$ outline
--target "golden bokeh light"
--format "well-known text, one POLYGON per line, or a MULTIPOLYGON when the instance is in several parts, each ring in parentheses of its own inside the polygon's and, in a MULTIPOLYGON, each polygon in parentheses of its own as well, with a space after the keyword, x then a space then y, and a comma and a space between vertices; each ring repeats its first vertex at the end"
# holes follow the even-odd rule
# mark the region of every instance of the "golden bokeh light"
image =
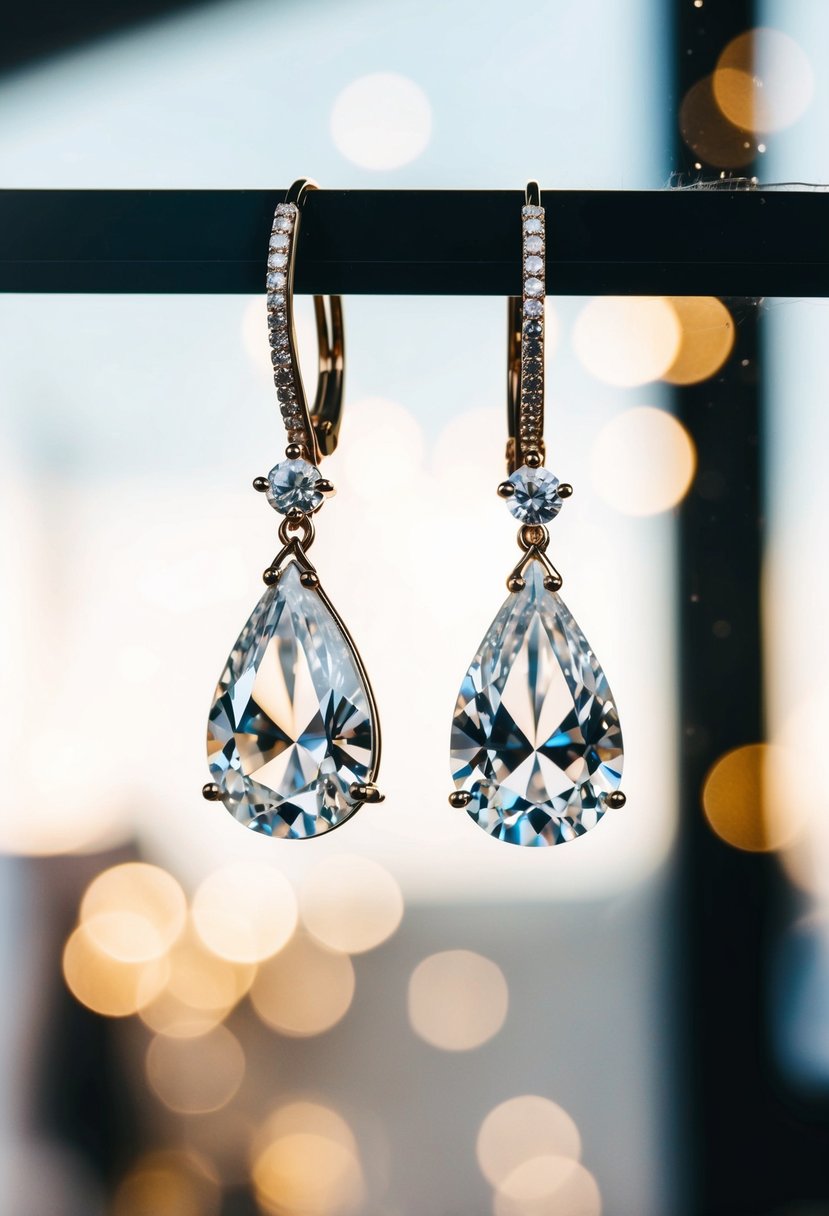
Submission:
POLYGON ((112 1216, 217 1216, 220 1205, 220 1188, 214 1172, 204 1159, 191 1152, 169 1150, 150 1153, 140 1159, 125 1176, 118 1187, 112 1206, 112 1216))
POLYGON ((663 379, 675 385, 697 383, 716 374, 727 360, 733 348, 735 337, 734 321, 727 307, 717 297, 697 296, 691 297, 669 297, 669 302, 677 315, 681 332, 680 346, 673 362, 664 374, 663 379))
POLYGON ((680 327, 676 312, 664 297, 620 297, 606 296, 593 298, 581 310, 573 331, 573 345, 580 362, 597 379, 616 386, 633 387, 660 379, 677 358, 681 339, 680 327))
POLYGON ((727 843, 748 852, 769 852, 791 843, 804 828, 805 812, 793 779, 797 771, 797 757, 786 748, 773 744, 758 743, 740 747, 726 753, 711 768, 704 781, 702 792, 702 805, 709 824, 714 832, 727 843))
POLYGON ((600 1192, 595 1179, 580 1162, 567 1158, 553 1155, 539 1155, 524 1162, 508 1175, 498 1187, 493 1204, 494 1216, 564 1216, 601 1216, 602 1206, 600 1192))
POLYGON ((172 1037, 157 1034, 149 1043, 146 1058, 146 1073, 150 1086, 161 1101, 170 1109, 181 1114, 200 1114, 218 1110, 233 1098, 242 1083, 245 1070, 244 1052, 236 1037, 222 1024, 198 1037, 172 1037))
POLYGON ((520 1095, 505 1101, 491 1110, 482 1123, 476 1143, 476 1154, 481 1171, 490 1183, 496 1187, 526 1163, 539 1156, 577 1160, 581 1154, 581 1137, 575 1122, 562 1107, 548 1099, 537 1095, 520 1095))
POLYGON ((800 118, 812 101, 815 85, 811 62, 802 48, 794 39, 778 30, 761 27, 743 33, 728 43, 719 58, 712 80, 713 95, 724 116, 737 127, 756 133, 770 133, 790 126, 800 118))
POLYGON ((248 991, 255 975, 255 965, 234 963, 209 951, 191 928, 174 946, 169 954, 169 976, 164 989, 155 1000, 140 1011, 141 1019, 154 1031, 176 1037, 192 1037, 205 1033, 219 1023, 248 991))
POLYGON ((340 1144, 354 1156, 358 1155, 356 1140, 350 1127, 344 1118, 335 1110, 318 1102, 305 1099, 297 1099, 278 1108, 269 1115, 256 1138, 253 1155, 256 1159, 272 1142, 294 1134, 305 1134, 314 1135, 340 1144))
POLYGON ((115 958, 101 950, 84 925, 80 925, 70 936, 65 946, 62 961, 64 979, 69 989, 78 1001, 95 1012, 109 1017, 126 1017, 134 1014, 155 999, 163 989, 169 974, 169 963, 165 957, 144 962, 127 962, 115 958))
POLYGON ((398 73, 385 71, 371 73, 358 77, 339 92, 332 107, 330 121, 331 136, 339 152, 350 161, 365 169, 374 170, 396 169, 416 159, 425 149, 431 137, 432 121, 431 107, 427 95, 415 81, 398 73))
POLYGON ((235 863, 214 871, 199 886, 193 899, 192 916, 196 932, 208 949, 219 956, 235 962, 253 964, 268 958, 278 952, 292 936, 297 923, 298 914, 296 897, 292 885, 281 872, 269 866, 249 863, 235 863))
POLYGON ((303 923, 313 937, 333 950, 354 954, 373 949, 389 938, 397 929, 402 919, 404 907, 402 893, 396 880, 385 867, 366 857, 350 854, 342 854, 327 858, 310 871, 300 889, 300 910, 303 923))
POLYGON ((146 961, 163 956, 182 931, 186 920, 186 899, 178 882, 166 870, 144 863, 124 863, 105 870, 90 883, 81 901, 80 920, 100 949, 114 958, 129 962, 146 961))
POLYGON ((720 108, 714 95, 712 76, 706 76, 694 84, 687 92, 680 106, 679 115, 679 127, 684 142, 703 161, 722 169, 735 169, 749 165, 757 154, 758 146, 752 134, 729 121, 720 108))
POLYGON ((414 970, 410 978, 408 992, 408 1013, 413 1030, 430 1045, 446 1051, 461 1051, 474 1049, 491 1039, 503 1026, 507 1013, 509 1000, 507 983, 502 971, 491 959, 467 950, 451 950, 427 956, 414 970))
POLYGON ((696 469, 696 451, 691 437, 679 421, 665 411, 650 407, 634 407, 619 414, 603 427, 596 438, 591 455, 591 475, 596 492, 610 505, 624 514, 635 516, 653 515, 670 509, 678 504, 688 491, 696 469))
POLYGON ((342 461, 348 488, 362 498, 388 503, 389 499, 412 485, 422 471, 425 444, 421 425, 411 412, 402 405, 392 400, 372 397, 359 400, 349 408, 349 417, 338 451, 338 456, 342 461))
POLYGON ((257 1199, 265 1211, 275 1216, 355 1216, 361 1209, 364 1199, 363 1175, 359 1159, 351 1148, 340 1141, 319 1133, 297 1131, 280 1136, 265 1147, 255 1159, 252 1174, 257 1199))
POLYGON ((355 985, 354 969, 349 955, 330 950, 305 933, 297 933, 288 945, 276 956, 261 966, 251 989, 251 999, 256 1012, 267 1025, 283 1034, 296 1037, 312 1036, 327 1031, 344 1017, 352 1002, 355 985))

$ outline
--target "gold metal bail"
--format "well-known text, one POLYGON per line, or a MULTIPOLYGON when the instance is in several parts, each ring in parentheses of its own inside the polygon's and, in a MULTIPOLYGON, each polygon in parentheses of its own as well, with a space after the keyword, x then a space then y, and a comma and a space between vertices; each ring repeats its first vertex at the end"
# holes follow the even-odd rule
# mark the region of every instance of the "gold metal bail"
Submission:
MULTIPOLYGON (((297 208, 289 244, 284 297, 285 325, 282 333, 287 335, 290 356, 291 386, 295 402, 296 424, 293 429, 286 418, 289 440, 305 447, 311 460, 317 464, 323 456, 331 454, 336 449, 341 422, 343 405, 345 348, 341 297, 314 295, 314 308, 318 347, 318 379, 313 405, 309 408, 299 366, 293 311, 293 286, 302 217, 309 195, 320 187, 310 178, 299 178, 287 190, 283 206, 291 204, 297 208)), ((281 333, 277 328, 270 328, 272 345, 281 333)), ((275 377, 279 389, 280 381, 278 371, 275 377)))
POLYGON ((538 182, 531 181, 527 184, 522 212, 522 234, 521 257, 523 291, 521 297, 511 297, 508 302, 508 350, 507 389, 508 439, 506 457, 509 474, 525 463, 536 467, 544 462, 543 422, 544 406, 544 302, 546 287, 546 250, 545 219, 538 182), (527 262, 528 258, 541 259, 541 270, 537 261, 527 262))

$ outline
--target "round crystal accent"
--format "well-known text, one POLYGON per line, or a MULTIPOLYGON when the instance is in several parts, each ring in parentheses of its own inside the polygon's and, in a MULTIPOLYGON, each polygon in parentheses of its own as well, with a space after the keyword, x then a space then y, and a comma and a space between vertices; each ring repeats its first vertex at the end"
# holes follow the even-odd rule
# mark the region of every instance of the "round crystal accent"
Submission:
POLYGON ((540 256, 534 255, 529 255, 525 258, 524 267, 527 274, 538 274, 544 270, 544 261, 540 256))
POLYGON ((543 225, 540 218, 529 218, 524 221, 523 228, 525 235, 539 235, 543 233, 543 225))
POLYGON ((508 480, 514 487, 514 492, 506 501, 511 513, 521 522, 534 525, 546 523, 555 517, 561 509, 562 501, 558 495, 559 479, 544 467, 534 469, 525 465, 516 470, 508 480))
POLYGON ((269 471, 267 498, 272 507, 281 514, 285 514, 294 507, 307 514, 314 512, 320 507, 323 501, 323 494, 316 488, 321 476, 319 470, 307 461, 302 459, 282 461, 269 471))
POLYGON ((543 249, 543 239, 539 236, 528 236, 525 240, 524 246, 526 254, 540 254, 543 249))
POLYGON ((528 299, 524 302, 523 309, 524 315, 528 317, 538 317, 543 314, 544 306, 542 301, 538 299, 528 299))
POLYGON ((541 279, 535 277, 531 277, 525 280, 524 288, 525 294, 532 297, 539 297, 544 295, 544 284, 541 279))

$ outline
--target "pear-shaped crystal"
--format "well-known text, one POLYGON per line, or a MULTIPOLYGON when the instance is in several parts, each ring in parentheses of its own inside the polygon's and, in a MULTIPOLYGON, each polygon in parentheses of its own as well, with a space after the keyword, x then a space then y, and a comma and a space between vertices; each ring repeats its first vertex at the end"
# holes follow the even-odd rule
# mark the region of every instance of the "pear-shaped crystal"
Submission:
POLYGON ((360 805, 351 792, 351 786, 373 780, 377 740, 371 696, 354 649, 320 592, 302 585, 298 565, 290 560, 276 584, 265 591, 232 650, 218 685, 208 724, 208 760, 223 803, 240 823, 268 835, 298 839, 320 834, 340 825, 360 805))
POLYGON ((520 845, 553 845, 572 839, 593 827, 605 812, 607 795, 619 788, 623 763, 622 738, 616 706, 606 678, 587 641, 559 595, 544 587, 544 569, 538 561, 530 562, 523 589, 509 596, 491 625, 461 685, 453 721, 451 748, 452 775, 456 788, 472 795, 466 811, 484 830, 501 840, 520 845))

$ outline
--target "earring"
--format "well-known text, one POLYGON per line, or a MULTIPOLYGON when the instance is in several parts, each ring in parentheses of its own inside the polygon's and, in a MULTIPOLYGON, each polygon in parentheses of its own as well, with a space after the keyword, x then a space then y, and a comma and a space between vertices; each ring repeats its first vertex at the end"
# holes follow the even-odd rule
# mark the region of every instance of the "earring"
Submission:
POLYGON ((606 677, 589 644, 558 593, 563 581, 547 556, 549 537, 547 526, 573 491, 543 466, 545 215, 537 183, 531 182, 522 211, 523 253, 523 296, 509 301, 508 366, 508 478, 497 490, 521 525, 518 536, 521 558, 507 580, 509 595, 487 632, 463 680, 456 703, 451 736, 452 806, 464 809, 481 828, 500 840, 527 846, 556 845, 581 835, 597 824, 607 810, 623 807, 626 798, 619 788, 623 762, 622 737, 616 705, 606 677))
POLYGON ((316 836, 340 826, 365 803, 383 800, 375 783, 380 761, 380 725, 369 681, 354 643, 324 592, 308 553, 315 534, 314 517, 334 488, 319 472, 320 459, 336 448, 342 408, 344 351, 341 299, 314 297, 319 353, 319 375, 314 407, 309 411, 298 364, 293 317, 293 282, 303 205, 316 184, 303 178, 292 186, 285 202, 276 207, 268 253, 267 284, 268 329, 275 384, 288 440, 286 458, 252 484, 283 518, 277 530, 282 547, 262 576, 267 587, 232 650, 218 683, 208 721, 207 750, 212 781, 202 789, 206 799, 219 800, 240 823, 264 835, 295 839, 316 836))

